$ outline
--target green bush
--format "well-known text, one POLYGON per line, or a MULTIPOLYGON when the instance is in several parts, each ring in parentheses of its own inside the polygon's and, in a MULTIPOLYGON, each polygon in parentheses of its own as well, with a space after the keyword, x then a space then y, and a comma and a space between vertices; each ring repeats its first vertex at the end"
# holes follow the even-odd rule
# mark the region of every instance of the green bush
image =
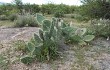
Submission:
POLYGON ((71 18, 75 18, 74 15, 71 15, 71 18))
POLYGON ((19 16, 16 21, 15 25, 16 27, 20 27, 29 26, 34 27, 38 26, 38 22, 37 21, 34 17, 35 16, 30 15, 26 15, 26 17, 24 14, 23 16, 19 16))
POLYGON ((89 19, 90 18, 77 14, 75 14, 74 17, 77 21, 88 21, 89 19))
POLYGON ((92 20, 91 27, 92 32, 97 36, 107 37, 110 36, 110 20, 108 19, 109 20, 103 19, 99 19, 101 20, 92 20))
POLYGON ((8 61, 6 57, 4 55, 0 54, 0 69, 3 70, 7 70, 8 66, 8 61))
POLYGON ((10 20, 13 21, 17 19, 17 14, 11 14, 9 17, 10 20))
POLYGON ((29 16, 28 14, 27 18, 28 16, 27 20, 28 18, 28 23, 27 21, 28 26, 34 27, 38 27, 38 25, 37 18, 36 20, 34 16, 29 16))
POLYGON ((64 12, 60 11, 58 11, 54 13, 54 17, 59 18, 65 17, 64 16, 64 12))
POLYGON ((27 17, 25 16, 18 16, 18 17, 15 23, 15 27, 22 27, 26 26, 27 22, 27 17))
POLYGON ((26 52, 26 43, 23 41, 21 40, 19 40, 13 43, 13 47, 16 49, 14 50, 26 52))

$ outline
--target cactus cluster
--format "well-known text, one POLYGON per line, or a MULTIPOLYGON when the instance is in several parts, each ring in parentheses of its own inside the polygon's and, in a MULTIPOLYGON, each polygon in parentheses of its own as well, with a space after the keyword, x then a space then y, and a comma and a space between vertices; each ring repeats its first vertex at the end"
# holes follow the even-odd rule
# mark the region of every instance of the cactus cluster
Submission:
POLYGON ((34 38, 32 38, 30 42, 27 44, 27 48, 29 52, 29 55, 21 58, 21 61, 26 64, 30 63, 33 59, 33 58, 37 58, 37 60, 42 61, 47 60, 49 61, 51 59, 55 59, 56 56, 58 56, 58 49, 60 42, 61 41, 63 37, 62 36, 62 28, 66 26, 62 23, 60 24, 62 25, 58 25, 58 23, 59 23, 57 18, 52 18, 52 21, 46 19, 45 20, 43 16, 39 14, 39 15, 36 16, 40 18, 37 19, 40 25, 41 23, 42 25, 41 29, 39 29, 39 36, 38 34, 34 34, 34 38))
POLYGON ((26 63, 24 64, 28 64, 30 63, 35 59, 40 60, 38 61, 42 61, 47 60, 48 61, 52 59, 57 59, 55 58, 59 55, 59 51, 58 50, 61 43, 62 41, 66 42, 64 41, 70 41, 74 42, 76 41, 82 45, 83 44, 87 42, 92 40, 95 37, 92 35, 85 35, 86 31, 86 29, 85 28, 81 29, 75 27, 71 27, 70 25, 63 22, 59 22, 59 19, 57 18, 52 18, 51 21, 44 18, 42 15, 38 14, 37 15, 37 20, 40 25, 41 25, 41 29, 39 29, 39 34, 34 34, 34 36, 31 40, 27 45, 27 49, 29 53, 29 54, 24 57, 21 58, 21 62, 26 63))

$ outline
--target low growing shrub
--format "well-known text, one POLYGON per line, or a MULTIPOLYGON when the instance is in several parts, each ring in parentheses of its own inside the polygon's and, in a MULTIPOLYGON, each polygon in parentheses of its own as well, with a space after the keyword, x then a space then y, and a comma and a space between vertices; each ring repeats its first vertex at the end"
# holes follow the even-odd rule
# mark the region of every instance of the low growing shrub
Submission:
POLYGON ((88 21, 89 19, 90 18, 77 14, 75 14, 74 17, 77 21, 88 21))
POLYGON ((65 17, 64 16, 64 12, 60 11, 58 11, 54 13, 54 17, 59 18, 65 17))
POLYGON ((94 33, 94 35, 99 36, 106 37, 110 36, 110 20, 109 19, 105 20, 107 19, 101 19, 99 20, 92 20, 91 27, 91 29, 94 33))
POLYGON ((9 17, 10 20, 12 21, 16 20, 18 16, 16 15, 18 14, 11 14, 9 17))
POLYGON ((18 16, 18 17, 15 23, 15 27, 22 27, 26 26, 27 22, 27 17, 25 16, 18 16))
POLYGON ((14 46, 15 50, 20 51, 26 52, 26 43, 24 41, 20 40, 17 40, 19 41, 15 41, 13 44, 13 48, 14 46))
POLYGON ((27 21, 28 26, 34 27, 38 27, 38 25, 37 18, 36 20, 34 16, 29 16, 28 14, 27 18, 28 16, 27 20, 28 18, 28 23, 27 21))
POLYGON ((29 15, 22 15, 24 16, 19 16, 17 20, 16 21, 15 25, 16 27, 20 27, 29 26, 34 27, 38 26, 38 22, 37 21, 34 17, 35 16, 29 15))
POLYGON ((71 15, 71 18, 75 18, 74 15, 71 15))

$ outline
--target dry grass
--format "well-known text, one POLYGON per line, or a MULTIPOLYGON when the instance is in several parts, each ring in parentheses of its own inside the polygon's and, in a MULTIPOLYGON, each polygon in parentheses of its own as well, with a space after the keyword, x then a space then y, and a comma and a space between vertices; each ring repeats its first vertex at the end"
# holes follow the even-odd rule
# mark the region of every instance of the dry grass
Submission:
MULTIPOLYGON (((80 27, 84 27, 90 25, 90 22, 84 22, 86 21, 80 22, 73 18, 71 18, 71 14, 68 15, 67 13, 66 15, 63 19, 64 21, 68 23, 72 23, 72 25, 80 27)), ((45 15, 46 18, 50 20, 52 20, 50 19, 54 16, 52 15, 45 15)))
POLYGON ((0 26, 13 26, 14 24, 14 22, 7 20, 3 21, 0 21, 0 26))

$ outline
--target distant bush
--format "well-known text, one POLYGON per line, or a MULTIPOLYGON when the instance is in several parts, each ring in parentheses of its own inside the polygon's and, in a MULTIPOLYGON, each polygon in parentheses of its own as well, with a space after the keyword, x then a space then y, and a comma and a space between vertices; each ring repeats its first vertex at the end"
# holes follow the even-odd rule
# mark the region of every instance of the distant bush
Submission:
POLYGON ((16 21, 15 23, 15 27, 22 27, 26 26, 27 22, 27 20, 26 16, 19 16, 16 21))
POLYGON ((28 26, 34 27, 37 27, 38 25, 37 18, 36 20, 34 16, 29 16, 28 14, 27 18, 28 17, 27 19, 29 20, 27 22, 28 26))
POLYGON ((101 36, 106 37, 110 36, 110 20, 108 19, 109 20, 103 19, 104 20, 100 19, 102 20, 93 20, 91 24, 91 29, 93 33, 97 36, 101 36))
POLYGON ((17 19, 17 14, 11 14, 9 17, 10 20, 13 21, 17 19))
POLYGON ((75 18, 74 15, 71 15, 71 18, 75 18))
POLYGON ((88 21, 89 19, 90 18, 77 14, 76 13, 73 17, 78 21, 88 21))
POLYGON ((0 20, 8 20, 8 17, 5 15, 0 15, 0 20))
POLYGON ((60 18, 64 17, 64 12, 58 11, 54 13, 54 17, 59 18, 60 18))
POLYGON ((25 15, 27 16, 19 16, 16 21, 15 26, 18 27, 30 26, 34 27, 38 26, 37 20, 33 17, 35 16, 29 15, 25 15))

